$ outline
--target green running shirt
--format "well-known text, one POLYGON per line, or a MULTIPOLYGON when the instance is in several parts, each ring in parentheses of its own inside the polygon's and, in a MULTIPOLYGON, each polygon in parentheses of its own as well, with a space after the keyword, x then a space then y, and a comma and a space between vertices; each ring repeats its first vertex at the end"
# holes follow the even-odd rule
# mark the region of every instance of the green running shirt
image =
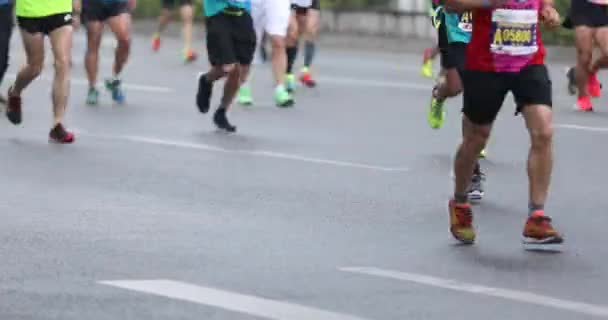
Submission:
POLYGON ((29 18, 38 18, 45 17, 57 14, 66 13, 72 13, 72 0, 16 0, 16 16, 20 17, 29 18))

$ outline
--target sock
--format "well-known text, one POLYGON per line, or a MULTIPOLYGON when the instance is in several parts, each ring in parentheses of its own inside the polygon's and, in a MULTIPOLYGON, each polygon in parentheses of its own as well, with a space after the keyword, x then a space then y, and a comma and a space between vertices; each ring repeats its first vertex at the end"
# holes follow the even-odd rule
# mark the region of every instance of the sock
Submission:
POLYGON ((293 47, 288 47, 286 51, 287 53, 288 64, 287 65, 287 73, 290 74, 291 74, 293 69, 293 65, 297 56, 298 46, 297 48, 297 45, 293 47))
POLYGON ((276 92, 282 92, 286 91, 285 85, 281 84, 280 84, 276 86, 275 91, 276 92))
POLYGON ((529 214, 530 216, 534 213, 538 211, 541 211, 541 213, 544 209, 544 204, 536 204, 530 203, 529 206, 529 214))
POLYGON ((305 44, 305 58, 304 65, 309 68, 311 64, 315 54, 316 48, 315 43, 310 41, 306 41, 305 44))
POLYGON ((459 204, 463 204, 468 202, 468 195, 465 193, 455 193, 454 196, 454 200, 459 204))

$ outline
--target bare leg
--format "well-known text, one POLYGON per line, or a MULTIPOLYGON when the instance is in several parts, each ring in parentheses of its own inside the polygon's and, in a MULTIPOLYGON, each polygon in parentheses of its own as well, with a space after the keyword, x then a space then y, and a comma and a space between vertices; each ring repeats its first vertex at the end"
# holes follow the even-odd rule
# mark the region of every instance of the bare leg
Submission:
POLYGON ((98 64, 99 50, 101 42, 102 34, 104 26, 102 22, 98 21, 92 21, 87 23, 87 50, 85 56, 85 66, 90 89, 96 87, 98 72, 98 64))
POLYGON ((109 18, 107 22, 110 28, 115 35, 118 42, 118 45, 115 54, 115 59, 113 67, 113 74, 116 78, 121 73, 125 65, 128 60, 130 51, 130 34, 131 18, 129 13, 124 13, 117 16, 109 18))
POLYGON ((285 71, 287 68, 287 56, 285 42, 285 37, 275 35, 271 35, 272 49, 272 65, 273 73, 276 85, 281 85, 285 83, 285 71))
POLYGON ((183 23, 183 27, 182 31, 184 42, 184 49, 187 53, 192 49, 193 27, 193 9, 192 5, 185 5, 180 8, 180 11, 183 23))
POLYGON ((53 31, 49 35, 54 56, 54 60, 55 74, 53 84, 53 105, 54 121, 53 126, 62 123, 67 105, 70 87, 70 64, 72 45, 72 38, 73 26, 64 26, 53 31))
POLYGON ((171 12, 168 8, 163 8, 158 19, 158 27, 157 32, 159 35, 165 30, 169 23, 171 19, 171 12))
POLYGON ((529 195, 530 204, 537 206, 543 206, 546 200, 550 183, 553 163, 552 146, 553 127, 552 126, 552 111, 550 107, 543 105, 528 105, 521 111, 530 135, 531 143, 528 159, 529 195))
POLYGON ((575 29, 575 33, 577 53, 576 80, 578 88, 579 96, 588 96, 587 83, 589 76, 589 66, 591 65, 593 44, 593 35, 594 29, 584 26, 580 26, 575 29))
POLYGON ((231 64, 233 65, 224 66, 224 70, 227 75, 227 78, 225 82, 224 87, 223 95, 221 101, 220 108, 229 109, 233 101, 240 86, 241 80, 241 72, 246 73, 248 72, 248 67, 243 66, 239 66, 235 64, 231 64))
POLYGON ((473 123, 465 116, 463 116, 462 127, 463 125, 463 141, 459 147, 454 161, 455 185, 454 195, 465 195, 471 180, 478 156, 481 151, 485 146, 489 137, 493 125, 478 125, 473 123))
POLYGON ((43 68, 44 58, 44 38, 43 34, 33 34, 21 31, 22 38, 27 58, 26 63, 20 70, 18 73, 15 81, 11 88, 11 92, 9 94, 13 96, 21 96, 22 91, 37 77, 39 76, 43 68))

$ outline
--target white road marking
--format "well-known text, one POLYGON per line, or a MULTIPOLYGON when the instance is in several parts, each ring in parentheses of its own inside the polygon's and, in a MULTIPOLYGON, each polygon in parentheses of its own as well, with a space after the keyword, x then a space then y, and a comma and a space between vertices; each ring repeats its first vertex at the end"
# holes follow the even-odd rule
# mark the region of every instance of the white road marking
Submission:
POLYGON ((554 124, 554 127, 568 129, 578 130, 582 131, 601 132, 608 132, 608 128, 604 127, 595 127, 585 126, 570 124, 554 124))
POLYGON ((486 286, 462 282, 457 280, 440 278, 426 275, 387 270, 371 267, 344 267, 338 269, 341 271, 404 281, 440 288, 475 294, 501 298, 513 301, 536 305, 569 311, 576 313, 594 316, 599 316, 608 318, 608 306, 602 306, 550 297, 529 292, 486 286))
POLYGON ((101 284, 144 293, 210 306, 254 316, 277 320, 365 320, 362 318, 318 309, 300 305, 222 290, 169 280, 123 280, 119 281, 104 281, 98 282, 101 284))
MULTIPOLYGON (((154 86, 143 85, 137 84, 123 83, 122 86, 126 89, 137 91, 156 93, 171 93, 175 91, 174 89, 166 87, 154 86)), ((88 86, 88 80, 76 78, 72 78, 71 81, 72 84, 84 86, 88 86)), ((52 79, 46 76, 42 76, 38 78, 41 80, 50 82, 52 79)), ((16 77, 16 74, 7 74, 6 77, 13 79, 16 77)))
POLYGON ((426 84, 412 83, 400 80, 388 82, 390 81, 363 79, 359 79, 347 77, 325 76, 319 76, 319 81, 322 82, 337 84, 342 85, 350 85, 372 87, 378 87, 393 88, 406 89, 430 91, 432 88, 432 83, 426 84))
POLYGON ((231 154, 235 154, 280 159, 335 166, 386 172, 406 172, 410 169, 402 167, 393 167, 379 166, 345 161, 317 158, 279 152, 263 150, 250 150, 228 149, 206 144, 172 140, 161 139, 153 137, 148 137, 125 135, 99 135, 80 130, 76 130, 79 134, 96 138, 118 140, 180 148, 192 149, 231 154))

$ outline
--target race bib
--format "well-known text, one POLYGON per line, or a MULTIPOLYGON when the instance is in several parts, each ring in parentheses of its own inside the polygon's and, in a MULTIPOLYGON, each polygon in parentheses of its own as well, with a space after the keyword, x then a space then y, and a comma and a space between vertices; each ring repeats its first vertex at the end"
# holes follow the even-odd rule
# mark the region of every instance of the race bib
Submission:
POLYGON ((460 18, 459 25, 458 25, 461 30, 469 33, 472 32, 473 25, 472 22, 473 22, 472 17, 472 12, 468 11, 468 12, 463 13, 460 18))
POLYGON ((538 10, 497 9, 493 12, 492 19, 491 44, 490 49, 493 53, 503 55, 518 56, 531 55, 538 51, 537 40, 538 10))

